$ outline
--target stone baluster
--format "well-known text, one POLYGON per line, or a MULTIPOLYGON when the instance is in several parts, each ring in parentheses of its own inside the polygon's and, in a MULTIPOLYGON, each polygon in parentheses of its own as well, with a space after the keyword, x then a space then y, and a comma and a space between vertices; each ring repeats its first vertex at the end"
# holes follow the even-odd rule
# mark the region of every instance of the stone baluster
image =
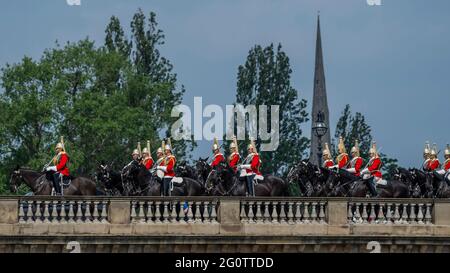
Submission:
MULTIPOLYGON (((155 201, 154 203, 155 211, 154 215, 155 219, 155 223, 161 223, 161 217, 160 210, 161 202, 159 201, 155 201)), ((181 219, 181 214, 180 217, 181 219)))
POLYGON ((400 204, 396 203, 395 205, 394 216, 394 223, 397 224, 400 222, 400 218, 399 209, 400 204))
POLYGON ((361 223, 362 221, 360 213, 360 203, 355 203, 355 212, 354 216, 356 224, 357 223, 361 223))
POLYGON ((408 224, 408 216, 407 212, 408 204, 404 203, 403 205, 401 217, 400 223, 404 224, 408 224))
POLYGON ((287 203, 283 202, 280 202, 280 223, 284 223, 282 224, 286 223, 286 219, 285 204, 287 203))
MULTIPOLYGON (((102 223, 106 223, 108 222, 107 217, 108 219, 107 212, 108 214, 107 208, 108 210, 108 201, 102 201, 102 208, 100 216, 101 217, 101 221, 102 223)), ((145 214, 143 220, 145 223, 145 214)), ((144 214, 144 209, 143 212, 144 214)))
POLYGON ((249 223, 255 223, 255 221, 254 217, 255 217, 253 209, 254 203, 255 202, 250 202, 249 204, 248 219, 249 223))
POLYGON ((74 215, 73 202, 71 201, 69 201, 69 209, 68 218, 69 216, 68 222, 71 223, 75 223, 74 219, 74 215))
POLYGON ((302 222, 307 223, 311 223, 311 214, 310 210, 311 204, 310 202, 306 202, 302 203, 304 204, 304 212, 303 217, 304 221, 302 222))
POLYGON ((209 222, 216 222, 217 220, 217 216, 216 212, 217 204, 215 201, 211 201, 211 213, 209 217, 209 222))
POLYGON ((302 202, 296 202, 295 205, 296 209, 295 214, 295 223, 300 224, 302 220, 302 216, 301 212, 302 202))
MULTIPOLYGON (((168 202, 166 201, 162 201, 161 207, 162 207, 161 215, 162 219, 163 224, 168 222, 168 211, 167 206, 168 208, 168 202)), ((182 207, 181 208, 182 210, 182 207)))
POLYGON ((409 223, 414 224, 416 224, 417 223, 416 218, 415 207, 416 209, 416 204, 411 203, 410 206, 410 210, 409 223))
POLYGON ((49 223, 51 222, 50 219, 51 216, 49 210, 49 202, 50 202, 52 201, 47 202, 45 201, 43 202, 44 206, 44 223, 49 223))
POLYGON ((255 216, 256 223, 261 223, 263 222, 261 210, 261 202, 256 202, 256 218, 255 216))
MULTIPOLYGON (((188 205, 187 218, 187 222, 190 223, 194 223, 193 214, 193 206, 192 202, 189 202, 188 205)), ((183 206, 182 204, 181 206, 183 206)))
POLYGON ((368 221, 372 223, 375 222, 376 217, 375 208, 375 203, 371 203, 371 207, 370 214, 368 221))
POLYGON ((418 224, 424 224, 423 219, 424 218, 423 211, 423 204, 419 203, 418 206, 418 211, 417 218, 418 224))
POLYGON ((288 222, 289 224, 293 224, 294 222, 293 206, 293 202, 288 202, 288 216, 287 214, 288 222))
POLYGON ((59 222, 61 223, 65 223, 67 222, 66 218, 67 218, 66 206, 68 209, 68 203, 64 201, 60 201, 59 203, 60 209, 60 217, 59 222))
POLYGON ((80 202, 76 201, 78 202, 73 202, 75 206, 76 210, 76 214, 75 211, 74 209, 74 222, 78 223, 82 223, 83 222, 82 219, 82 202, 80 202))
POLYGON ((377 216, 377 222, 381 224, 381 223, 385 223, 386 222, 385 217, 383 211, 383 207, 385 207, 385 204, 380 203, 379 206, 379 208, 377 216))
POLYGON ((317 213, 316 209, 317 205, 317 202, 312 202, 311 218, 311 222, 316 223, 317 221, 317 213))
POLYGON ((145 223, 146 221, 145 216, 144 205, 145 201, 143 201, 138 203, 139 207, 139 210, 137 222, 141 223, 145 223))
POLYGON ((267 202, 264 202, 264 209, 263 222, 266 223, 270 222, 271 218, 270 220, 269 205, 271 203, 267 202))
POLYGON ((24 205, 25 201, 19 201, 19 223, 26 223, 28 219, 27 215, 29 210, 29 206, 28 205, 25 213, 24 205))
MULTIPOLYGON (((85 222, 87 223, 91 223, 93 221, 91 211, 91 202, 85 201, 84 200, 85 210, 84 216, 85 218, 85 222)), ((134 210, 132 207, 132 215, 134 210)), ((132 218, 133 220, 133 217, 132 218)))
POLYGON ((320 202, 319 203, 319 222, 321 223, 325 223, 325 209, 326 203, 320 202))
POLYGON ((387 224, 392 224, 392 213, 391 208, 392 204, 391 203, 387 203, 386 218, 387 224))
POLYGON ((131 204, 131 219, 132 223, 134 223, 138 222, 138 215, 137 210, 138 202, 136 201, 132 201, 131 204))
POLYGON ((431 205, 432 204, 428 203, 426 205, 425 221, 426 224, 431 224, 432 220, 431 211, 431 205))
POLYGON ((366 203, 362 203, 363 210, 362 217, 362 222, 366 224, 367 222, 368 224, 367 218, 368 220, 367 206, 369 205, 366 203))
POLYGON ((98 223, 100 222, 98 218, 99 218, 98 207, 98 201, 93 201, 94 206, 93 217, 93 221, 94 223, 98 223))

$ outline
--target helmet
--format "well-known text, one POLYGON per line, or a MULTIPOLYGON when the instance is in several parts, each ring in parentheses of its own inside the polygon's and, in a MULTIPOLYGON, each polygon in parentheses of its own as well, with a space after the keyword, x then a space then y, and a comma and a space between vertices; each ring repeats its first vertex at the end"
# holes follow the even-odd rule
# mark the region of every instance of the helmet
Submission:
POLYGON ((360 151, 359 144, 358 140, 355 140, 355 145, 352 147, 351 152, 352 154, 355 153, 357 157, 358 156, 360 155, 360 151))
POLYGON ((157 150, 157 155, 158 153, 163 154, 164 153, 165 145, 165 141, 163 140, 161 144, 161 148, 160 146, 157 150))
POLYGON ((256 147, 254 141, 254 139, 252 138, 250 138, 250 144, 249 144, 247 149, 249 149, 256 153, 256 147))
POLYGON ((339 153, 346 153, 346 150, 343 137, 341 135, 339 139, 338 149, 339 153))
POLYGON ((167 150, 172 151, 172 147, 170 138, 168 138, 167 143, 164 148, 164 150, 167 150))
POLYGON ((326 158, 331 158, 331 154, 328 143, 325 143, 325 147, 323 151, 323 156, 328 157, 326 158))
POLYGON ((163 151, 161 147, 158 148, 156 153, 158 154, 159 153, 163 153, 163 151))
POLYGON ((444 153, 445 156, 450 156, 450 144, 447 144, 447 146, 444 153))
POLYGON ((57 149, 63 150, 64 148, 62 143, 57 143, 56 147, 54 148, 57 149))
POLYGON ((215 136, 214 141, 214 143, 212 147, 212 150, 215 151, 219 149, 219 146, 217 138, 215 136))
POLYGON ((132 153, 132 155, 139 155, 139 153, 138 149, 134 149, 132 153))
POLYGON ((427 141, 425 145, 424 151, 424 155, 429 155, 431 152, 431 150, 429 142, 427 141))
POLYGON ((432 149, 430 151, 430 155, 434 157, 438 156, 437 155, 437 145, 438 144, 434 143, 432 149))
POLYGON ((374 154, 375 157, 378 157, 378 154, 376 146, 376 142, 374 141, 373 140, 372 146, 369 151, 369 154, 374 154))
POLYGON ((149 156, 150 153, 148 149, 146 148, 145 147, 142 151, 142 154, 148 154, 149 156))

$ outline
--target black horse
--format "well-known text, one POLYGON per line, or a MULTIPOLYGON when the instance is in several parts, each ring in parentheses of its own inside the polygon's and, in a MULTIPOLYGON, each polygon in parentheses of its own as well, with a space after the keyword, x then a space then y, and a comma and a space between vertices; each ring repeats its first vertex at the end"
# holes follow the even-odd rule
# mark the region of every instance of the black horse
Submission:
POLYGON ((294 167, 288 172, 287 179, 288 183, 297 183, 299 187, 301 197, 302 196, 309 197, 316 196, 322 192, 323 185, 320 183, 323 179, 318 179, 315 166, 307 161, 302 161, 294 167))
MULTIPOLYGON (((244 181, 240 179, 231 167, 226 162, 222 162, 212 170, 208 176, 206 183, 208 192, 212 195, 231 196, 246 196, 246 186, 244 181)), ((255 185, 255 196, 288 196, 288 184, 281 178, 271 175, 265 175, 263 180, 255 185)))
POLYGON ((112 170, 106 163, 102 162, 102 164, 98 166, 95 176, 95 178, 103 187, 106 194, 110 196, 120 196, 124 195, 124 189, 122 181, 122 177, 120 173, 112 170))
POLYGON ((197 179, 206 187, 206 182, 208 178, 208 176, 211 172, 212 168, 208 162, 208 157, 204 159, 203 159, 200 157, 196 162, 197 179))
MULTIPOLYGON (((51 180, 49 179, 53 173, 48 172, 46 173, 42 172, 38 172, 30 169, 17 167, 12 173, 10 177, 10 189, 12 193, 17 193, 18 188, 23 181, 32 191, 34 195, 51 195, 52 189, 53 188, 51 180)), ((101 192, 97 190, 95 182, 88 178, 84 177, 77 177, 71 179, 71 183, 63 189, 63 195, 80 195, 93 196, 97 194, 101 194, 101 192)))
POLYGON ((414 168, 413 168, 409 170, 411 178, 413 183, 413 188, 415 184, 415 186, 420 189, 420 197, 429 198, 433 198, 434 195, 433 190, 433 185, 432 180, 429 174, 424 172, 424 171, 414 168))

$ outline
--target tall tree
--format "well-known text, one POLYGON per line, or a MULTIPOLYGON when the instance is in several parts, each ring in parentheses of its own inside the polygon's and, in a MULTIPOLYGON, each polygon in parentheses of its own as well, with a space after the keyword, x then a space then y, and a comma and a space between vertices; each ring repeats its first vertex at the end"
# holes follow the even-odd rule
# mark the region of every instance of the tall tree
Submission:
MULTIPOLYGON (((169 136, 170 126, 175 119, 170 116, 172 108, 181 102, 184 91, 184 87, 178 88, 176 76, 169 61, 159 55, 159 48, 163 43, 164 37, 161 30, 155 30, 157 23, 153 12, 147 25, 138 26, 145 35, 137 37, 136 32, 129 34, 134 40, 126 36, 116 16, 112 18, 106 29, 105 46, 95 47, 94 42, 87 39, 46 50, 38 61, 25 56, 20 62, 4 66, 1 74, 0 107, 0 183, 4 183, 11 170, 17 165, 26 166, 39 170, 51 158, 56 143, 61 135, 66 138, 66 146, 70 155, 73 174, 90 174, 101 160, 115 163, 117 168, 128 161, 132 150, 138 141, 152 140, 153 153, 160 144, 160 139, 169 136), (151 57, 135 57, 144 54, 151 57)), ((182 158, 187 156, 187 151, 192 149, 192 143, 178 141, 173 142, 176 154, 182 158)), ((140 9, 133 18, 132 25, 137 27, 145 17, 140 9)), ((5 189, 4 184, 0 189, 5 189)))
MULTIPOLYGON (((336 142, 337 143, 341 135, 344 139, 344 143, 348 153, 354 145, 357 139, 359 143, 361 157, 365 160, 364 164, 366 164, 369 157, 369 152, 373 139, 371 133, 372 131, 370 126, 366 122, 364 115, 358 112, 353 115, 350 108, 350 105, 347 104, 342 112, 341 116, 338 121, 335 132, 335 138, 332 145, 335 154, 338 154, 336 142)), ((396 159, 390 158, 385 153, 379 152, 383 163, 382 168, 385 178, 391 179, 394 171, 398 167, 396 159)))
MULTIPOLYGON (((289 58, 283 50, 281 44, 276 48, 272 44, 264 48, 259 45, 257 45, 250 50, 245 63, 238 68, 237 85, 236 103, 246 106, 251 104, 256 106, 265 105, 279 105, 279 128, 280 142, 278 148, 274 151, 268 151, 260 152, 262 161, 262 171, 265 173, 271 173, 279 175, 284 175, 290 165, 300 160, 305 156, 310 141, 303 134, 301 126, 309 119, 306 110, 307 103, 305 99, 300 99, 297 90, 293 88, 290 81, 292 70, 289 62, 289 58)), ((249 143, 240 141, 240 150, 246 152, 245 146, 249 143)), ((258 151, 261 143, 258 139, 257 144, 258 151)), ((268 129, 270 132, 270 117, 269 115, 268 129)))

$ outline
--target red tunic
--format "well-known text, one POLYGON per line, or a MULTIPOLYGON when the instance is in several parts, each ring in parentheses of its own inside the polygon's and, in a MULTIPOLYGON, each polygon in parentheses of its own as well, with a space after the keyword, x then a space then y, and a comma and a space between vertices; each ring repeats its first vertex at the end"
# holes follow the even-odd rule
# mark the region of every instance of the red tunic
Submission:
POLYGON ((213 168, 222 162, 225 162, 225 158, 224 158, 223 154, 219 153, 215 155, 214 154, 214 159, 212 163, 211 162, 211 167, 213 168))
POLYGON ((231 168, 232 168, 234 172, 237 172, 237 165, 240 159, 240 155, 237 153, 235 152, 231 154, 229 160, 229 164, 231 168))
POLYGON ((439 168, 440 167, 440 163, 438 159, 433 159, 428 162, 428 171, 430 171, 430 172, 435 170, 439 168))
POLYGON ((376 177, 381 178, 382 178, 382 175, 380 170, 381 168, 381 162, 380 158, 376 157, 378 158, 372 158, 369 162, 367 167, 371 174, 376 177))
POLYGON ((166 165, 165 177, 173 177, 175 176, 175 172, 174 170, 176 162, 175 156, 171 155, 166 158, 166 165))
POLYGON ((347 167, 348 166, 349 158, 348 154, 344 153, 338 156, 338 165, 339 169, 342 169, 347 167))
POLYGON ((449 171, 450 169, 450 159, 447 159, 444 163, 444 169, 445 171, 449 171))
POLYGON ((363 161, 361 157, 355 157, 357 158, 353 158, 351 162, 350 161, 351 168, 355 168, 356 173, 355 171, 354 175, 359 176, 360 176, 361 166, 362 168, 363 162, 363 161))
POLYGON ((143 160, 143 163, 146 169, 149 170, 152 168, 153 164, 153 160, 150 156, 149 158, 143 160))
POLYGON ((261 174, 259 170, 261 162, 260 161, 259 154, 255 153, 254 153, 252 157, 252 159, 250 165, 251 169, 250 170, 248 169, 245 171, 248 173, 253 173, 258 175, 262 175, 261 174))
POLYGON ((323 168, 327 168, 327 169, 333 166, 334 166, 334 162, 331 160, 326 160, 323 164, 323 168))
POLYGON ((70 174, 67 164, 69 159, 68 155, 64 152, 61 152, 57 157, 55 165, 56 165, 57 172, 65 176, 69 176, 70 174))

